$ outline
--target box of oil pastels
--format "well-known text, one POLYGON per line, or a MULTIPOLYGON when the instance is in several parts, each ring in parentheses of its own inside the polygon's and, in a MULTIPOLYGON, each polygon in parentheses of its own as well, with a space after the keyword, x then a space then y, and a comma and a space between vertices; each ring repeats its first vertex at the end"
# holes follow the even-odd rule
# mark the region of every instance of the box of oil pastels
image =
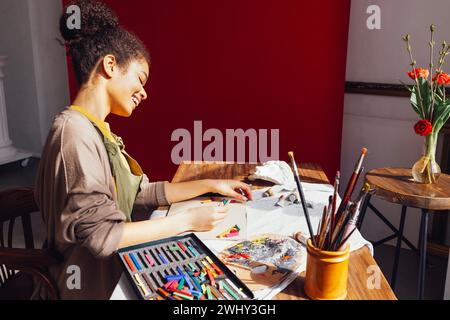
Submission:
POLYGON ((119 249, 118 254, 131 285, 140 299, 155 300, 249 300, 255 297, 249 288, 215 256, 195 234, 191 233, 186 235, 168 238, 119 249))

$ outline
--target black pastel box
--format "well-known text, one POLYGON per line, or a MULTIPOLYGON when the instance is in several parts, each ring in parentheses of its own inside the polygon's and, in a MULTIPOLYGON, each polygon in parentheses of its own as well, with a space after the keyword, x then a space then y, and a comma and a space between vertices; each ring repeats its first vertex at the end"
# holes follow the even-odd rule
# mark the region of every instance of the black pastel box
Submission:
POLYGON ((215 256, 195 234, 191 233, 187 235, 168 238, 119 249, 118 254, 129 280, 140 299, 151 300, 157 299, 182 300, 249 300, 255 297, 249 288, 215 256))

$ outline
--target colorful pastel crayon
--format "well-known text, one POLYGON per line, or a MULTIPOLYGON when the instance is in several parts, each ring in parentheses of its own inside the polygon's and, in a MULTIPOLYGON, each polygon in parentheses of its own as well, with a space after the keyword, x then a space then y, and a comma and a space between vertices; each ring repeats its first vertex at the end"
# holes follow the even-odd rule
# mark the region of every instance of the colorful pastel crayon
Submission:
POLYGON ((242 297, 244 297, 245 298, 242 292, 242 289, 237 287, 230 279, 226 278, 225 281, 230 287, 234 289, 236 293, 242 297))
POLYGON ((182 250, 183 251, 185 252, 186 250, 185 246, 183 245, 181 241, 178 241, 177 243, 178 245, 182 250))
POLYGON ((185 280, 183 277, 179 282, 177 289, 180 290, 183 288, 185 280))
POLYGON ((145 286, 145 285, 140 277, 139 273, 136 273, 133 275, 136 281, 136 283, 141 290, 143 295, 143 296, 147 296, 149 294, 145 286))
POLYGON ((209 300, 213 300, 212 294, 211 291, 210 286, 207 286, 206 290, 207 294, 207 299, 209 300))
POLYGON ((123 255, 123 256, 131 271, 134 272, 135 272, 135 268, 131 260, 130 261, 130 257, 126 254, 123 255))
POLYGON ((195 257, 199 255, 198 254, 195 249, 191 246, 188 246, 188 248, 192 253, 195 257))
POLYGON ((218 300, 223 300, 224 298, 220 293, 215 287, 210 286, 210 289, 212 293, 217 299, 218 300))
POLYGON ((168 275, 164 276, 164 277, 166 281, 181 280, 183 277, 183 275, 168 275))
POLYGON ((193 297, 192 296, 188 296, 177 292, 174 292, 173 294, 184 299, 189 300, 193 300, 193 297))
MULTIPOLYGON (((176 281, 174 280, 169 280, 165 285, 164 283, 164 288, 167 289, 176 281)), ((166 279, 167 281, 167 278, 166 279)))
POLYGON ((211 269, 209 265, 206 261, 202 260, 201 262, 205 267, 205 269, 210 271, 213 276, 216 277, 218 276, 215 271, 211 269))
POLYGON ((222 285, 225 290, 236 300, 239 300, 239 298, 233 291, 226 283, 222 282, 222 285))
POLYGON ((167 298, 167 297, 171 295, 168 293, 168 292, 161 288, 158 288, 157 291, 165 297, 167 298))
POLYGON ((212 273, 211 273, 209 268, 206 269, 206 270, 208 277, 210 281, 210 284, 213 286, 215 286, 215 281, 213 275, 212 277, 212 273))
POLYGON ((179 266, 177 266, 178 273, 184 277, 185 281, 188 286, 190 290, 194 289, 194 287, 191 282, 188 275, 187 275, 183 272, 179 266))
POLYGON ((217 267, 217 266, 212 260, 209 256, 206 256, 205 258, 209 263, 217 272, 220 275, 224 274, 223 273, 221 269, 217 267))
POLYGON ((190 272, 188 273, 191 278, 193 281, 195 285, 198 290, 201 290, 201 284, 199 282, 196 277, 195 278, 191 272, 190 272))
POLYGON ((189 261, 188 265, 191 270, 194 271, 196 270, 195 266, 190 262, 189 261))
POLYGON ((187 295, 188 296, 192 296, 192 292, 191 292, 187 290, 180 290, 177 289, 173 291, 176 292, 187 295))
POLYGON ((168 264, 167 260, 166 260, 162 254, 158 254, 160 258, 163 262, 164 264, 168 264))
POLYGON ((149 254, 145 254, 145 256, 151 267, 152 266, 154 265, 154 262, 149 254))
POLYGON ((142 270, 142 269, 135 256, 133 253, 131 253, 129 254, 138 271, 142 270))

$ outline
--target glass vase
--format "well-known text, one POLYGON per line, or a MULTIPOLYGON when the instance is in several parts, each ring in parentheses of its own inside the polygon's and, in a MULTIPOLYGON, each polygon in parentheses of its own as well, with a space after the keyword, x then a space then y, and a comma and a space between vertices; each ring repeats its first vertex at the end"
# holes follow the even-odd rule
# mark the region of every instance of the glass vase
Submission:
POLYGON ((426 184, 432 184, 436 182, 441 174, 441 170, 439 166, 435 160, 436 149, 438 136, 438 132, 434 133, 434 132, 425 137, 424 150, 422 157, 415 163, 412 169, 412 175, 415 182, 426 184))

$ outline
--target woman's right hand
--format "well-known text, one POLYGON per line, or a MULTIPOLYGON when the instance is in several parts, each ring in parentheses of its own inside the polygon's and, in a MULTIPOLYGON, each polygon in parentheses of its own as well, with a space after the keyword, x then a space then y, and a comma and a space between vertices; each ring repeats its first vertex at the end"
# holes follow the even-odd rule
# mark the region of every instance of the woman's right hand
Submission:
POLYGON ((192 208, 188 209, 186 213, 188 220, 188 225, 190 226, 190 230, 197 231, 207 231, 212 230, 215 226, 223 221, 227 215, 228 207, 219 205, 221 206, 208 206, 192 208))

